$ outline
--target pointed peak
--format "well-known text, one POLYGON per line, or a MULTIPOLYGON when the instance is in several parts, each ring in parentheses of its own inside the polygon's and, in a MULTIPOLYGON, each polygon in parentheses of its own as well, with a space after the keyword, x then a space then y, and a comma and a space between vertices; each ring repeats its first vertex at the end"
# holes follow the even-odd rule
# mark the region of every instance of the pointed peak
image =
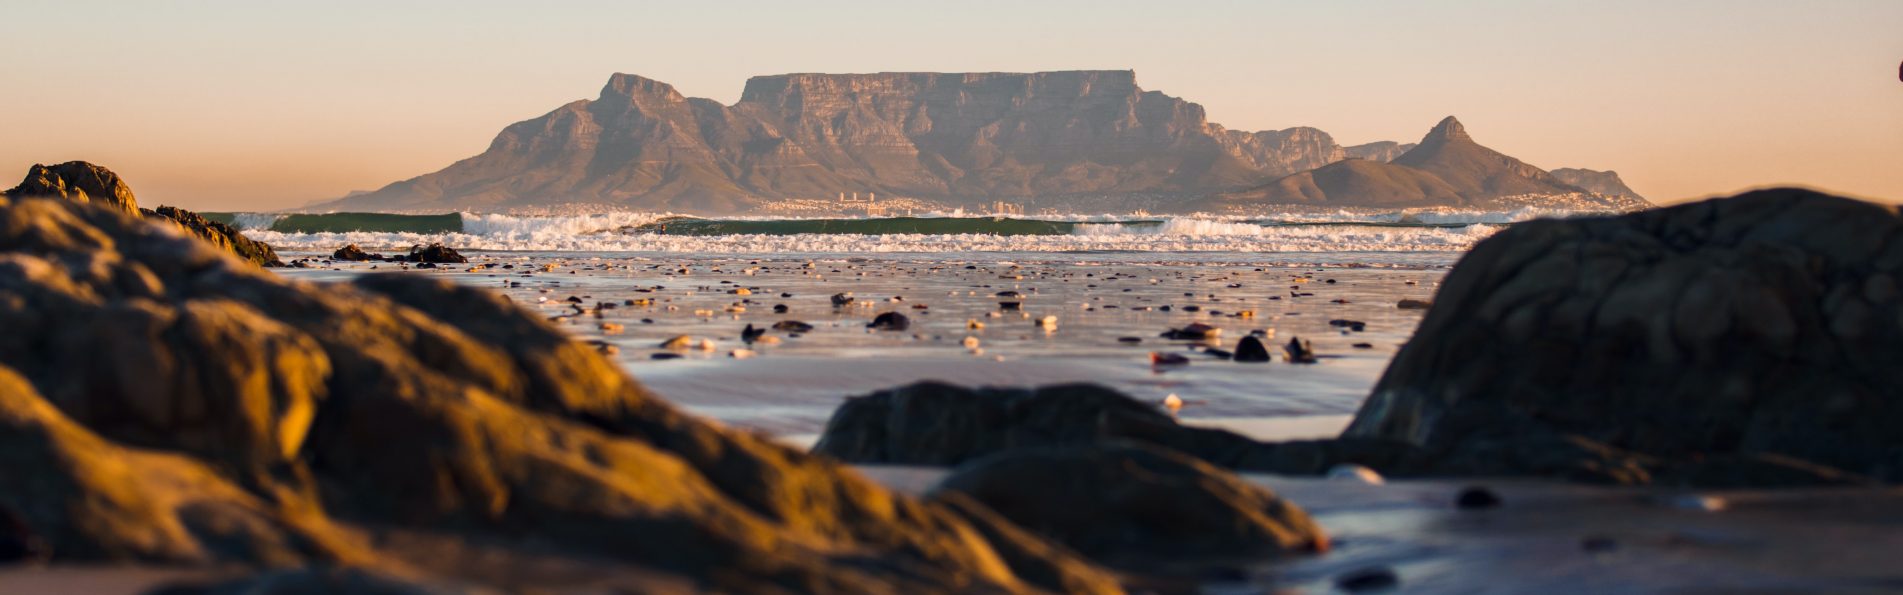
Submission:
POLYGON ((684 97, 669 84, 638 75, 622 73, 614 73, 601 91, 602 98, 615 97, 658 97, 671 101, 685 101, 684 97))
POLYGON ((1421 144, 1429 144, 1449 141, 1453 140, 1468 141, 1472 140, 1461 123, 1455 117, 1450 115, 1439 122, 1423 139, 1421 144))

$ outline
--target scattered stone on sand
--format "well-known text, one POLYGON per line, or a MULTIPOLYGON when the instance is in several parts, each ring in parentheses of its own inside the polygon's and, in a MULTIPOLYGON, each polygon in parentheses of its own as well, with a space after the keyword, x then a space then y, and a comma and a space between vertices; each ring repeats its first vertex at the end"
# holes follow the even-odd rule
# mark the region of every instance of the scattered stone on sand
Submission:
POLYGON ((1413 299, 1402 299, 1397 304, 1397 309, 1408 310, 1426 310, 1432 308, 1433 302, 1413 299))
POLYGON ((1284 358, 1288 363, 1303 364, 1313 364, 1319 362, 1313 350, 1311 342, 1292 336, 1290 340, 1284 347, 1284 358))
POLYGON ((1159 336, 1168 339, 1197 341, 1218 339, 1223 331, 1219 328, 1203 323, 1192 323, 1184 327, 1166 331, 1159 336))
POLYGON ((659 348, 675 351, 686 351, 692 348, 694 344, 693 338, 687 335, 678 335, 665 340, 659 344, 659 348))
POLYGON ((1236 345, 1234 353, 1234 360, 1239 362, 1256 363, 1262 363, 1271 361, 1271 355, 1262 341, 1258 338, 1252 335, 1241 338, 1236 345))
POLYGON ((909 318, 903 314, 896 312, 885 312, 876 316, 873 321, 867 324, 867 328, 884 331, 901 331, 908 330, 911 324, 909 318))
POLYGON ((1062 543, 1087 557, 1113 567, 1168 572, 1213 565, 1245 563, 1284 555, 1327 551, 1329 542, 1319 526, 1299 507, 1224 470, 1174 451, 1132 443, 1085 447, 1053 447, 1010 450, 963 465, 932 490, 933 497, 942 499, 954 494, 973 499, 1008 519, 1062 543))
POLYGON ((804 333, 811 332, 815 327, 811 324, 797 320, 783 320, 775 323, 772 327, 773 330, 792 333, 804 333))
POLYGON ((1185 356, 1177 353, 1159 352, 1150 353, 1152 366, 1181 366, 1188 365, 1191 361, 1185 356))
POLYGON ((1486 509, 1495 508, 1501 505, 1501 499, 1495 492, 1483 486, 1470 486, 1460 490, 1456 496, 1455 503, 1456 508, 1466 510, 1486 509))
POLYGON ((756 329, 750 322, 741 330, 741 338, 743 343, 752 343, 767 333, 767 329, 761 328, 756 329))
POLYGON ((856 300, 850 292, 833 294, 830 298, 831 304, 835 307, 840 307, 852 304, 856 300))

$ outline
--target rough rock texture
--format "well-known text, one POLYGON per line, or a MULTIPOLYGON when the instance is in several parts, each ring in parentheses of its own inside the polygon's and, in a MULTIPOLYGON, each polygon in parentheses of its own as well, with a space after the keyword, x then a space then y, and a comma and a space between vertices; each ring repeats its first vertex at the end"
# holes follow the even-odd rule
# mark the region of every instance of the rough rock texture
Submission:
POLYGON ((272 267, 285 266, 269 245, 249 238, 236 229, 226 224, 210 220, 194 212, 168 206, 162 206, 154 211, 147 211, 146 215, 171 222, 190 234, 211 243, 221 249, 234 254, 240 259, 259 266, 272 267))
MULTIPOLYGON (((238 563, 270 567, 364 559, 350 533, 398 529, 450 533, 474 541, 533 542, 538 553, 601 557, 726 591, 1115 591, 1117 583, 1084 561, 979 509, 926 503, 890 493, 835 463, 689 417, 646 391, 610 361, 494 294, 420 276, 393 274, 326 286, 285 281, 193 240, 127 214, 59 200, 0 197, 0 341, 0 384, 0 508, 17 511, 62 559, 238 563)), ((378 566, 405 566, 401 551, 370 553, 378 566)))
POLYGON ((1903 261, 1903 220, 1893 208, 1794 189, 1779 189, 1610 218, 1534 221, 1511 228, 1478 244, 1450 273, 1415 336, 1395 359, 1345 434, 1429 445, 1465 440, 1447 420, 1500 418, 1508 412, 1535 426, 1663 459, 1736 456, 1789 458, 1891 481, 1903 480, 1903 393, 1903 369, 1892 362, 1903 346, 1903 318, 1897 317, 1903 261))
POLYGON ((426 246, 422 245, 413 246, 405 259, 410 262, 441 264, 454 264, 467 263, 468 259, 456 251, 440 243, 433 243, 426 246))
POLYGON ((539 118, 508 126, 484 153, 435 172, 325 205, 332 209, 403 209, 502 208, 564 202, 596 203, 675 212, 732 212, 780 198, 834 199, 842 191, 974 203, 1029 197, 1133 195, 1184 196, 1238 188, 1342 159, 1345 151, 1325 133, 1309 127, 1260 132, 1231 131, 1207 121, 1202 106, 1139 87, 1131 71, 1068 71, 1033 73, 950 73, 794 74, 753 77, 734 106, 682 95, 669 85, 634 75, 614 74, 596 99, 573 102, 539 118))
POLYGON ((258 266, 284 266, 270 246, 248 238, 234 228, 205 218, 193 212, 163 205, 157 211, 140 208, 130 187, 115 173, 103 167, 80 161, 73 161, 52 166, 34 165, 22 183, 3 194, 14 197, 50 197, 81 204, 96 203, 134 215, 170 222, 183 230, 258 266))
POLYGON ((350 244, 336 250, 331 257, 338 261, 359 262, 383 259, 380 255, 373 255, 364 251, 355 244, 350 244))
POLYGON ((1575 168, 1562 168, 1549 171, 1553 177, 1567 184, 1595 193, 1610 196, 1622 197, 1644 201, 1643 197, 1627 186, 1615 171, 1599 171, 1575 168))
POLYGON ((1054 538, 1088 557, 1114 566, 1154 568, 1248 563, 1281 554, 1326 551, 1329 541, 1307 513, 1263 488, 1245 482, 1228 472, 1174 451, 1128 443, 1097 446, 1019 449, 980 459, 960 468, 934 488, 935 494, 956 493, 971 497, 1019 525, 1054 538))
POLYGON ((139 214, 139 207, 132 191, 115 173, 105 168, 81 161, 73 161, 50 166, 37 164, 32 167, 23 181, 4 194, 19 197, 55 197, 77 203, 96 203, 134 215, 139 214))
POLYGON ((1251 189, 1225 194, 1196 203, 1197 208, 1211 210, 1267 204, 1312 204, 1334 206, 1397 207, 1452 206, 1496 208, 1528 204, 1594 209, 1629 209, 1650 206, 1637 198, 1620 195, 1598 196, 1563 182, 1552 174, 1476 143, 1458 120, 1449 115, 1416 144, 1397 154, 1391 142, 1357 146, 1345 155, 1353 158, 1283 177, 1251 189))

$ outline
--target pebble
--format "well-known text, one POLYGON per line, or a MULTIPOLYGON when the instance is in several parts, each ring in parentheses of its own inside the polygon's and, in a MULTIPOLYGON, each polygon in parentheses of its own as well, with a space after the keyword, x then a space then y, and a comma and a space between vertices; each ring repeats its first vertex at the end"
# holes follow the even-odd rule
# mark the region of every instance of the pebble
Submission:
POLYGON ((1494 491, 1482 486, 1471 486, 1462 489, 1458 494, 1455 501, 1456 508, 1464 510, 1473 510, 1497 508, 1503 503, 1501 499, 1494 491))
POLYGON ((888 312, 877 315, 871 323, 867 324, 867 328, 878 330, 893 331, 903 331, 909 329, 910 323, 909 318, 902 314, 897 312, 888 312))
POLYGON ((1152 364, 1156 366, 1164 366, 1187 365, 1189 362, 1188 358, 1180 354, 1159 352, 1151 352, 1151 358, 1152 364))
POLYGON ((1404 310, 1423 310, 1431 308, 1432 302, 1428 301, 1409 299, 1403 299, 1398 302, 1397 307, 1404 310))
POLYGON ((1313 352, 1311 342, 1302 340, 1298 337, 1291 337, 1290 341, 1285 345, 1285 360, 1290 363, 1305 364, 1313 364, 1319 362, 1313 352))
POLYGON ((1392 589, 1399 585, 1398 576, 1391 570, 1385 567, 1371 567, 1351 571, 1338 576, 1335 581, 1336 587, 1344 591, 1353 592, 1392 589))
POLYGON ((662 342, 659 346, 663 349, 682 351, 689 349, 693 344, 692 338, 686 335, 680 335, 668 339, 662 342))

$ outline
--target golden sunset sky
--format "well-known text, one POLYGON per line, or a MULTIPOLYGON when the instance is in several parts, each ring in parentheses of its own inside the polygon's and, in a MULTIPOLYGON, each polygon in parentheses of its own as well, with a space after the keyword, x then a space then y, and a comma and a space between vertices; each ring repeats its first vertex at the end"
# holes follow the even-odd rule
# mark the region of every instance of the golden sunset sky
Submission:
POLYGON ((317 2, 9 0, 9 37, 0 50, 0 172, 8 186, 32 164, 84 159, 114 168, 130 180, 143 202, 209 210, 263 210, 293 207, 427 173, 481 152, 504 126, 594 95, 612 72, 635 73, 672 83, 685 94, 733 103, 751 75, 793 72, 1135 70, 1141 86, 1201 103, 1212 121, 1243 131, 1314 125, 1348 145, 1378 140, 1415 141, 1443 116, 1456 114, 1480 142, 1542 167, 1611 169, 1656 202, 1672 202, 1768 185, 1799 184, 1869 198, 1903 201, 1903 0, 1737 1, 1152 2, 1078 1, 847 2, 840 1, 622 2, 317 2))

